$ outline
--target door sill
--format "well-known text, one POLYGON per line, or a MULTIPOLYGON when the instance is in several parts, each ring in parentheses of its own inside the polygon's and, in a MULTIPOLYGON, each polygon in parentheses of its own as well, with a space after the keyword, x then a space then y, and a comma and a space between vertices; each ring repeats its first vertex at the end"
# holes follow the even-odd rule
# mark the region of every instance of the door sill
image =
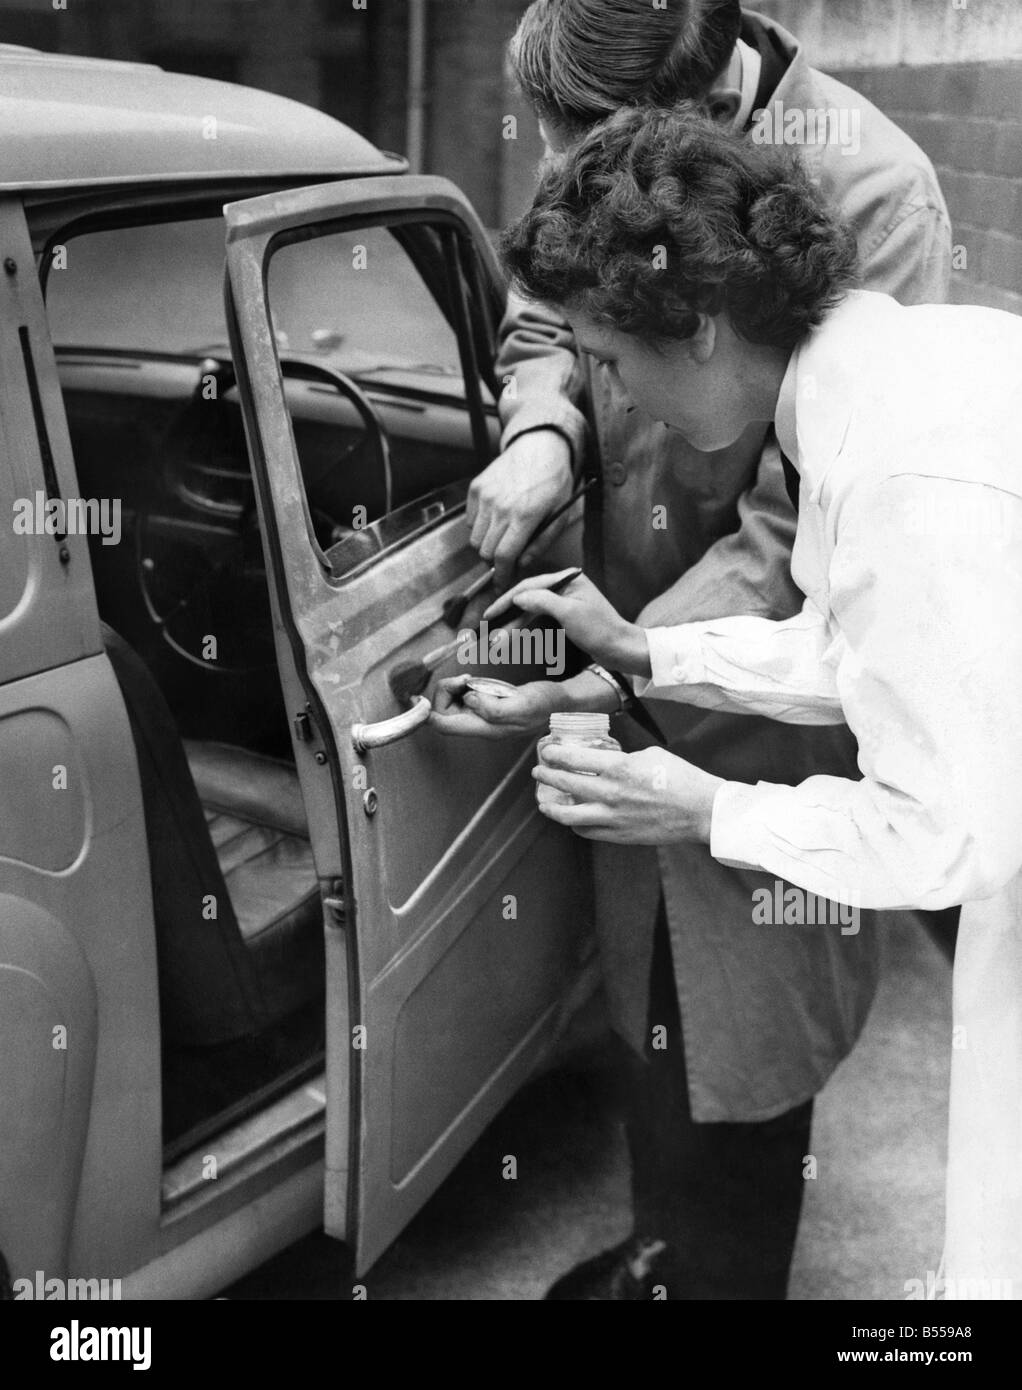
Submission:
POLYGON ((309 1082, 324 1069, 325 1053, 320 1047, 315 1053, 231 1104, 197 1123, 165 1145, 163 1151, 163 1167, 165 1171, 176 1164, 184 1155, 237 1126, 241 1121, 265 1111, 271 1102, 292 1091, 302 1082, 309 1082))
POLYGON ((219 1219, 223 1209, 231 1209, 322 1154, 325 1128, 325 1072, 320 1072, 271 1104, 203 1142, 164 1168, 161 1186, 162 1227, 164 1235, 174 1244, 175 1228, 192 1224, 198 1218, 219 1219))

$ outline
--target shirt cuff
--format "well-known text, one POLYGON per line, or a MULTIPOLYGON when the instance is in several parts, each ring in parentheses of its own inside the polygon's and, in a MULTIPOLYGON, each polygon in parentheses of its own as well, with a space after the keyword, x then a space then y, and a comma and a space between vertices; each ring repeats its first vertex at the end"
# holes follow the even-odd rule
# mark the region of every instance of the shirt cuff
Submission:
POLYGON ((750 821, 754 822, 756 806, 771 789, 745 783, 725 782, 716 792, 711 814, 710 853, 713 858, 730 867, 748 869, 763 869, 764 866, 758 857, 755 831, 750 821))
POLYGON ((579 465, 584 455, 587 430, 585 418, 571 402, 562 397, 547 397, 519 402, 505 425, 501 439, 501 451, 505 450, 517 439, 523 435, 545 429, 553 430, 565 439, 571 451, 573 473, 579 465))
POLYGON ((700 648, 700 624, 684 624, 673 627, 653 628, 645 629, 650 659, 651 679, 637 678, 633 681, 634 693, 640 698, 659 687, 674 687, 704 683, 705 671, 700 648))

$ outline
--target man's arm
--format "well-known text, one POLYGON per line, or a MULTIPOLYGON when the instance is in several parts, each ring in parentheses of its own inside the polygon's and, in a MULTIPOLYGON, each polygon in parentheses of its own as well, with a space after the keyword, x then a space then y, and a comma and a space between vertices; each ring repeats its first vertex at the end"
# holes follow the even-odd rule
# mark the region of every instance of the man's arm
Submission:
POLYGON ((863 247, 862 284, 863 289, 889 294, 904 305, 946 303, 949 297, 952 253, 950 223, 942 201, 938 203, 935 195, 929 199, 921 195, 907 200, 893 222, 874 243, 863 247))
MULTIPOLYGON (((534 530, 569 498, 584 457, 587 424, 578 404, 583 394, 584 377, 570 328, 553 311, 511 295, 501 330, 502 342, 496 365, 497 378, 504 384, 498 404, 503 425, 502 452, 473 482, 469 490, 467 510, 471 541, 483 559, 495 565, 497 588, 505 587, 534 530)), ((535 554, 544 553, 573 519, 566 514, 546 530, 535 554)))
POLYGON ((503 429, 501 444, 504 451, 523 434, 540 429, 551 429, 563 435, 571 449, 575 469, 580 465, 588 428, 580 406, 584 393, 585 379, 570 327, 550 308, 524 299, 511 292, 500 330, 500 345, 494 370, 502 387, 499 409, 503 429))

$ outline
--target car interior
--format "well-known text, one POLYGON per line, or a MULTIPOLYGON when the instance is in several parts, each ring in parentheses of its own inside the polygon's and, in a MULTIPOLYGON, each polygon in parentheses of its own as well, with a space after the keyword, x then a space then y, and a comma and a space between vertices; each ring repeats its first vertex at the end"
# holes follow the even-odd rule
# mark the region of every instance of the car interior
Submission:
MULTIPOLYGON (((88 541, 105 644, 126 703, 139 762, 152 878, 160 982, 164 1141, 167 1162, 321 1068, 324 1048, 324 975, 322 910, 276 662, 262 541, 223 309, 223 221, 217 215, 119 225, 69 226, 50 237, 40 263, 81 497, 121 499, 121 542, 88 541)), ((283 245, 271 261, 269 297, 314 544, 337 579, 463 503, 468 480, 480 465, 478 435, 465 402, 465 347, 448 304, 452 268, 441 231, 419 225, 344 230, 283 245)), ((491 387, 476 394, 486 407, 491 448, 497 428, 491 387)))

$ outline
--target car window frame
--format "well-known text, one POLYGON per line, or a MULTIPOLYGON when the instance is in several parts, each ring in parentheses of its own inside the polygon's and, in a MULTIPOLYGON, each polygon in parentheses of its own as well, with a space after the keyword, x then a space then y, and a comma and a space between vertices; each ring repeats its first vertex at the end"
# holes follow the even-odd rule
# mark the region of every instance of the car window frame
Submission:
MULTIPOLYGON (((488 421, 497 414, 498 389, 495 370, 496 344, 495 313, 499 288, 494 284, 487 287, 474 238, 458 216, 442 209, 409 209, 375 210, 371 216, 360 214, 310 223, 276 233, 267 244, 263 290, 267 315, 271 315, 266 275, 274 255, 284 246, 366 228, 411 226, 426 229, 439 226, 447 233, 444 254, 444 273, 449 290, 453 281, 453 318, 437 293, 435 269, 421 264, 421 257, 407 247, 405 238, 396 238, 409 256, 424 285, 457 336, 465 396, 444 398, 444 405, 469 410, 478 473, 492 460, 488 421), (485 384, 491 392, 492 404, 484 401, 480 387, 485 384), (486 342, 489 350, 480 358, 481 343, 486 342)), ((316 538, 306 505, 306 531, 310 548, 328 583, 338 589, 381 559, 392 554, 465 509, 464 501, 444 510, 351 567, 338 572, 316 538)), ((409 507, 428 503, 432 493, 408 503, 409 507)), ((274 347, 279 371, 281 352, 275 341, 274 347)), ((293 449, 298 450, 289 414, 293 449)))

